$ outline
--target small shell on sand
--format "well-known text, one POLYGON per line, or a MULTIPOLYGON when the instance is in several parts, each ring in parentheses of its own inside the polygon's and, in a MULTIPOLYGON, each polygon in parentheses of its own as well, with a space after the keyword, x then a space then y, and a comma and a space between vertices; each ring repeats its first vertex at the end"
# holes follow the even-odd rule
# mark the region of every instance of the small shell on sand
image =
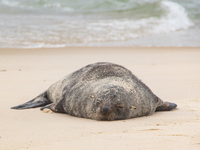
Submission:
POLYGON ((51 110, 46 108, 44 110, 43 108, 43 113, 55 113, 51 110))

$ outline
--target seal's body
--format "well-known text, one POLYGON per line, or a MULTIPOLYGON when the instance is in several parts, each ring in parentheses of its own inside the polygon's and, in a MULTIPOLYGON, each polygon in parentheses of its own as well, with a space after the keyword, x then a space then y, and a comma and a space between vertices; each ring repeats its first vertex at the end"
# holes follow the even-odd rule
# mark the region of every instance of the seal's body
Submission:
POLYGON ((24 109, 37 107, 42 106, 42 111, 44 108, 48 108, 55 112, 67 113, 74 116, 93 119, 98 120, 116 120, 125 119, 149 115, 153 114, 157 110, 170 110, 178 106, 174 103, 164 102, 153 93, 147 86, 128 70, 122 66, 110 63, 95 63, 82 68, 72 73, 50 86, 49 89, 32 100, 28 102, 11 108, 16 109, 24 109))

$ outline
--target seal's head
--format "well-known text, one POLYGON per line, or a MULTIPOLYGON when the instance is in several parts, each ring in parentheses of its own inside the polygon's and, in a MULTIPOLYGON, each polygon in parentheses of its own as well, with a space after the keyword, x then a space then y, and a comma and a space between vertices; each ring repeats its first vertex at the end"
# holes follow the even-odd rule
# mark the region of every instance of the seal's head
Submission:
POLYGON ((123 87, 117 86, 110 86, 105 88, 103 89, 105 90, 99 90, 102 92, 97 93, 94 103, 96 109, 95 112, 96 112, 95 119, 100 120, 108 120, 110 121, 115 120, 119 120, 123 119, 128 118, 130 108, 127 106, 131 106, 126 102, 128 102, 127 100, 129 95, 127 93, 124 89, 123 87))

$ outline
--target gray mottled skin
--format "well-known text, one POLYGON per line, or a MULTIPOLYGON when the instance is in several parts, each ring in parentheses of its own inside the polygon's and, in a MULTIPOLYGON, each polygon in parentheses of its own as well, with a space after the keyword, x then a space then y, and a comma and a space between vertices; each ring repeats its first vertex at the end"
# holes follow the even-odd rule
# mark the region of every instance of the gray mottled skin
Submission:
POLYGON ((22 109, 35 107, 45 105, 51 103, 49 108, 53 111, 56 112, 66 113, 74 116, 93 119, 98 120, 116 120, 125 119, 149 115, 153 114, 156 110, 156 108, 162 108, 164 102, 153 93, 147 86, 128 70, 122 66, 110 63, 103 62, 99 63, 91 64, 76 71, 63 78, 49 87, 49 89, 34 99, 24 104, 12 108, 15 109, 22 109), (102 112, 107 108, 106 115, 102 112), (41 103, 37 105, 38 102, 42 102, 41 103))

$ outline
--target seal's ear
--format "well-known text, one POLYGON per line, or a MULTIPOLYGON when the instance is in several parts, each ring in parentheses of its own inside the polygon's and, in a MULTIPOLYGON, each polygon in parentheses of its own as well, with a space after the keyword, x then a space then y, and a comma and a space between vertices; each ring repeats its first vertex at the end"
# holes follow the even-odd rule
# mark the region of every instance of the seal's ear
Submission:
POLYGON ((10 108, 13 109, 26 109, 38 107, 46 105, 51 103, 50 99, 49 101, 47 97, 47 93, 46 91, 40 94, 40 95, 33 99, 23 104, 12 107, 10 108))

